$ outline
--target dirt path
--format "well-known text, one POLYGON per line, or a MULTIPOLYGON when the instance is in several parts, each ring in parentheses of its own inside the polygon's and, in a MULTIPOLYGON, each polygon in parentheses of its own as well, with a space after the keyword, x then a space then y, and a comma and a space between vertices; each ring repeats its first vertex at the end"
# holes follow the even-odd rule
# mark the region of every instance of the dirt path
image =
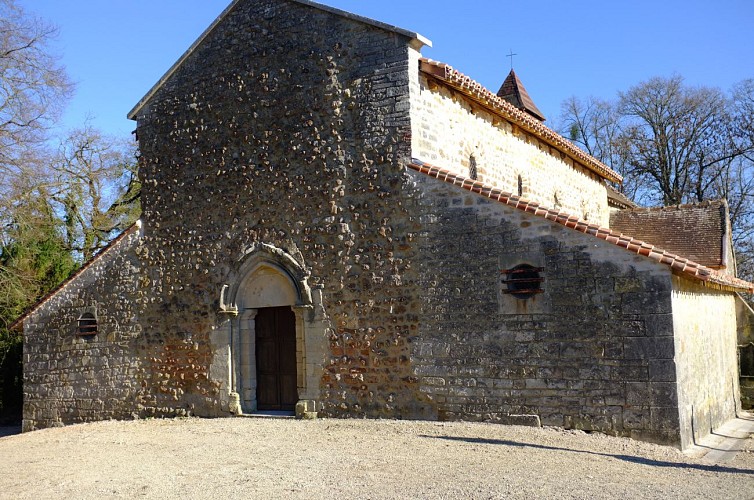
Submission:
POLYGON ((754 439, 747 440, 746 450, 724 466, 709 466, 672 448, 582 432, 482 424, 351 420, 296 421, 291 419, 241 418, 208 420, 193 419, 102 422, 0 437, 0 499, 64 498, 75 499, 130 498, 519 498, 695 498, 754 499, 754 439))

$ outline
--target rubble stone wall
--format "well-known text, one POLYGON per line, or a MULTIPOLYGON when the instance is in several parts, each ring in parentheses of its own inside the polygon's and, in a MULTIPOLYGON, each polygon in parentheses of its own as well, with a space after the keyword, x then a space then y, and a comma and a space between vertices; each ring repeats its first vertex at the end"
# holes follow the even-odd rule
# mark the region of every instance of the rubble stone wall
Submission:
POLYGON ((130 417, 144 401, 143 354, 134 346, 142 331, 138 319, 140 285, 138 280, 140 264, 134 250, 139 245, 139 231, 133 227, 129 232, 66 286, 38 307, 24 322, 24 394, 23 431, 77 422, 130 417), (97 321, 97 334, 93 336, 78 336, 78 319, 85 313, 93 314, 97 321))
MULTIPOLYGON (((418 382, 411 372, 409 337, 418 327, 419 296, 411 263, 416 248, 411 242, 417 227, 409 202, 403 197, 405 164, 410 158, 409 85, 409 38, 299 3, 276 0, 241 2, 204 40, 138 114, 138 133, 142 158, 144 238, 143 268, 155 298, 141 313, 146 336, 156 340, 179 335, 199 342, 201 355, 216 358, 227 355, 211 342, 227 319, 216 314, 221 287, 240 281, 244 257, 254 245, 265 244, 289 254, 307 274, 307 286, 321 290, 326 353, 318 379, 319 413, 325 415, 412 417, 432 414, 421 401, 418 382)), ((221 396, 198 399, 185 394, 177 404, 190 403, 192 414, 209 414, 225 411, 221 396)), ((197 381, 190 393, 202 394, 223 381, 213 377, 197 381)))

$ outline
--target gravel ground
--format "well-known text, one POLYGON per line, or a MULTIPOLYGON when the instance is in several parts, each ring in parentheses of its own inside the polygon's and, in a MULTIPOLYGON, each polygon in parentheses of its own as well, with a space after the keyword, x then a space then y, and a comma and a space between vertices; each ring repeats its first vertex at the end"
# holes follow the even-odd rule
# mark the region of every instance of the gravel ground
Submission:
POLYGON ((555 498, 572 499, 663 498, 754 499, 754 438, 750 438, 733 461, 720 465, 708 465, 673 448, 595 434, 551 428, 531 428, 488 424, 326 419, 298 421, 292 419, 240 418, 207 420, 191 419, 93 423, 0 437, 0 499, 64 498, 73 499, 134 498, 422 498, 555 498))

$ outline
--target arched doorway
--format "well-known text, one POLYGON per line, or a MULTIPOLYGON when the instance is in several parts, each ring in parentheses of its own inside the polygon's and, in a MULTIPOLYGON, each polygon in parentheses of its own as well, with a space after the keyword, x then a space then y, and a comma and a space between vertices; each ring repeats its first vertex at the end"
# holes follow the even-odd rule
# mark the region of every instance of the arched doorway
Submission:
POLYGON ((293 411, 298 403, 305 401, 306 411, 312 411, 317 394, 317 374, 323 363, 325 343, 325 329, 321 314, 316 314, 315 309, 321 310, 321 291, 311 291, 306 282, 308 275, 300 264, 284 251, 268 245, 257 245, 252 251, 247 252, 241 263, 236 283, 230 286, 229 300, 238 307, 238 316, 233 320, 231 336, 231 387, 237 394, 241 409, 245 414, 260 411, 293 411))

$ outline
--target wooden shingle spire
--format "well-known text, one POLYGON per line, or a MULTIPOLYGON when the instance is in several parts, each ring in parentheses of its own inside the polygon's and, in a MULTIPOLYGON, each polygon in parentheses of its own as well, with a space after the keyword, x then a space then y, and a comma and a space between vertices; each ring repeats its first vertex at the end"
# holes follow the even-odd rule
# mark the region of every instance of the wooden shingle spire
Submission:
POLYGON ((511 70, 498 92, 497 95, 519 109, 526 112, 537 119, 544 122, 546 120, 541 111, 536 106, 513 69, 511 70))

